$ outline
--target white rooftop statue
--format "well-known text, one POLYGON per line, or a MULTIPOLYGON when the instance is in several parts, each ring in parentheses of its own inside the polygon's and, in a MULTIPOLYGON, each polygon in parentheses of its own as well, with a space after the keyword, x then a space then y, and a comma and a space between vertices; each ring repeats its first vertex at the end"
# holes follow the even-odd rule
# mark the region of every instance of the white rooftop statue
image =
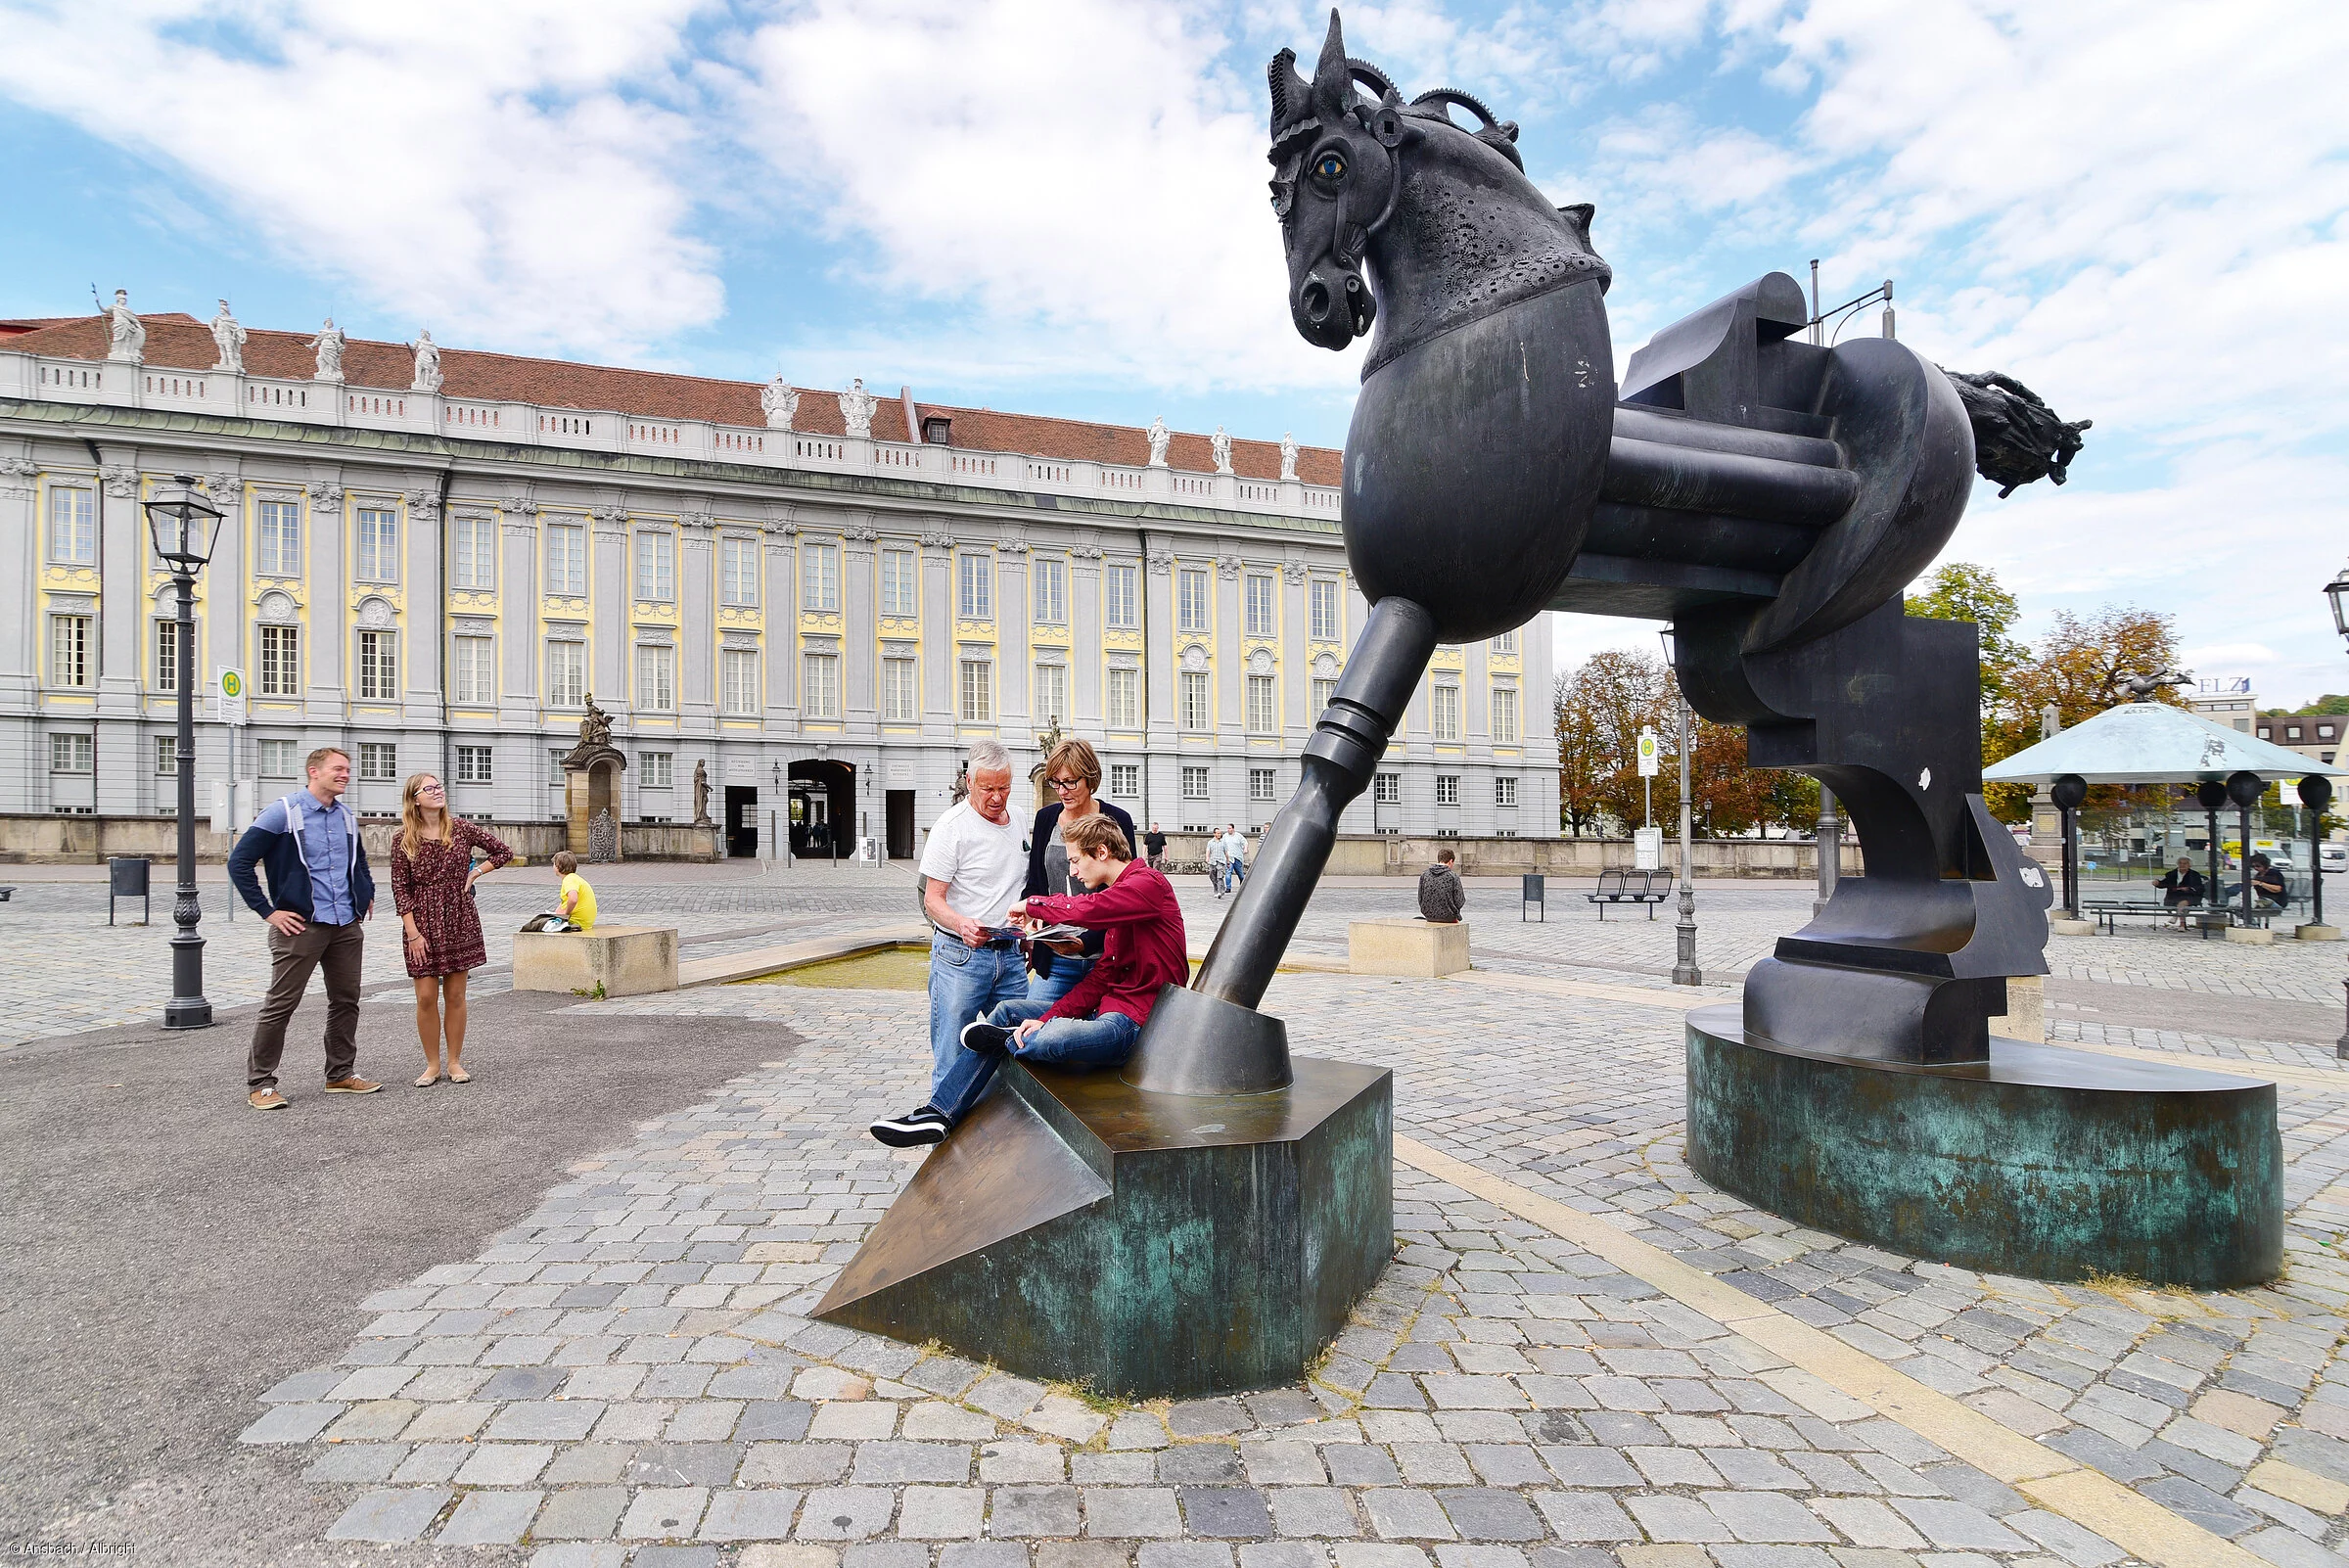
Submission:
POLYGON ((2148 701, 2116 706, 1984 769, 1985 782, 2045 783, 2074 773, 2090 784, 2193 783, 2205 779, 2223 780, 2237 771, 2250 771, 2265 780, 2349 774, 2349 768, 2325 763, 2180 709, 2148 701))

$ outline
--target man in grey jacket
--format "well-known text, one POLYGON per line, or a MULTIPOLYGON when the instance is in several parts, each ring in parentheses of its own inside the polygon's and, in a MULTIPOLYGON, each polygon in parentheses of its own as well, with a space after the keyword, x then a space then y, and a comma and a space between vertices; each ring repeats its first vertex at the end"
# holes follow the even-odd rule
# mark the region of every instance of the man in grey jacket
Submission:
POLYGON ((1423 919, 1436 923, 1457 923, 1461 918, 1465 902, 1464 886, 1454 867, 1455 852, 1447 847, 1438 852, 1437 861, 1422 872, 1417 891, 1419 909, 1423 919))

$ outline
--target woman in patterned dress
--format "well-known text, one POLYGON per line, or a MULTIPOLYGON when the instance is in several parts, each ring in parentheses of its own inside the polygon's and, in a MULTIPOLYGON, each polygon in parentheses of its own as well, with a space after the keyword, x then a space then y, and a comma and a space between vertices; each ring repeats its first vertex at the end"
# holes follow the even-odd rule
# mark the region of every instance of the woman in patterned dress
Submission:
POLYGON ((403 931, 405 964, 415 988, 417 1025, 426 1065, 415 1086, 432 1086, 441 1078, 441 1041, 446 1040, 447 1080, 458 1084, 472 1081, 460 1062, 467 1025, 467 972, 485 962, 484 940, 471 890, 475 881, 513 860, 512 851, 492 835, 448 811, 442 780, 429 772, 410 776, 402 792, 402 825, 391 851, 392 885, 403 931), (476 861, 476 849, 487 857, 476 861))

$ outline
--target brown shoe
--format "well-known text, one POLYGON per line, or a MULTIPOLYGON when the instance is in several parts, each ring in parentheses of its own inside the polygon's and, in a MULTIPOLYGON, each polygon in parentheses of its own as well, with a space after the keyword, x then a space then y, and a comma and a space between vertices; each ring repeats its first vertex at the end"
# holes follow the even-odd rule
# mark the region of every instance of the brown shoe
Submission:
POLYGON ((249 1103, 253 1109, 265 1111, 286 1108, 290 1102, 273 1088, 260 1088, 253 1090, 249 1093, 249 1103))
POLYGON ((340 1081, 330 1082, 324 1086, 327 1093, 340 1093, 360 1094, 376 1092, 382 1087, 381 1084, 364 1080, 355 1076, 340 1081))

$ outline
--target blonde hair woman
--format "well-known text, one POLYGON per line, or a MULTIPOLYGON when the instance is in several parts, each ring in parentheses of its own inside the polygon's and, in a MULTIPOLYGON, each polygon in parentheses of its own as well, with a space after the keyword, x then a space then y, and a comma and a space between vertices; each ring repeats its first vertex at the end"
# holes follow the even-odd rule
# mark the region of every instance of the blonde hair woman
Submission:
MULTIPOLYGON (((1134 858, 1135 831, 1128 812, 1096 797, 1104 773, 1095 750, 1083 739, 1072 738, 1061 741, 1044 761, 1043 781, 1055 799, 1036 812, 1030 838, 1030 867, 1022 898, 1044 896, 1081 896, 1088 890, 1074 874, 1071 848, 1062 833, 1063 826, 1097 813, 1108 817, 1127 837, 1126 859, 1134 858)), ((1104 948, 1104 937, 1097 931, 1056 946, 1033 945, 1030 950, 1031 977, 1027 993, 1029 1002, 1055 1002, 1088 974, 1104 948)))
POLYGON ((392 885, 403 931, 405 964, 415 990, 417 1026, 426 1065, 415 1085, 431 1086, 441 1079, 442 1044, 445 1039, 446 1078, 457 1084, 472 1081, 460 1062, 467 1025, 466 990, 469 971, 486 961, 484 939, 471 891, 476 880, 512 861, 513 853, 500 840, 448 810, 444 785, 438 775, 420 772, 408 778, 401 795, 401 828, 391 849, 392 885), (474 860, 478 849, 486 858, 474 860))

